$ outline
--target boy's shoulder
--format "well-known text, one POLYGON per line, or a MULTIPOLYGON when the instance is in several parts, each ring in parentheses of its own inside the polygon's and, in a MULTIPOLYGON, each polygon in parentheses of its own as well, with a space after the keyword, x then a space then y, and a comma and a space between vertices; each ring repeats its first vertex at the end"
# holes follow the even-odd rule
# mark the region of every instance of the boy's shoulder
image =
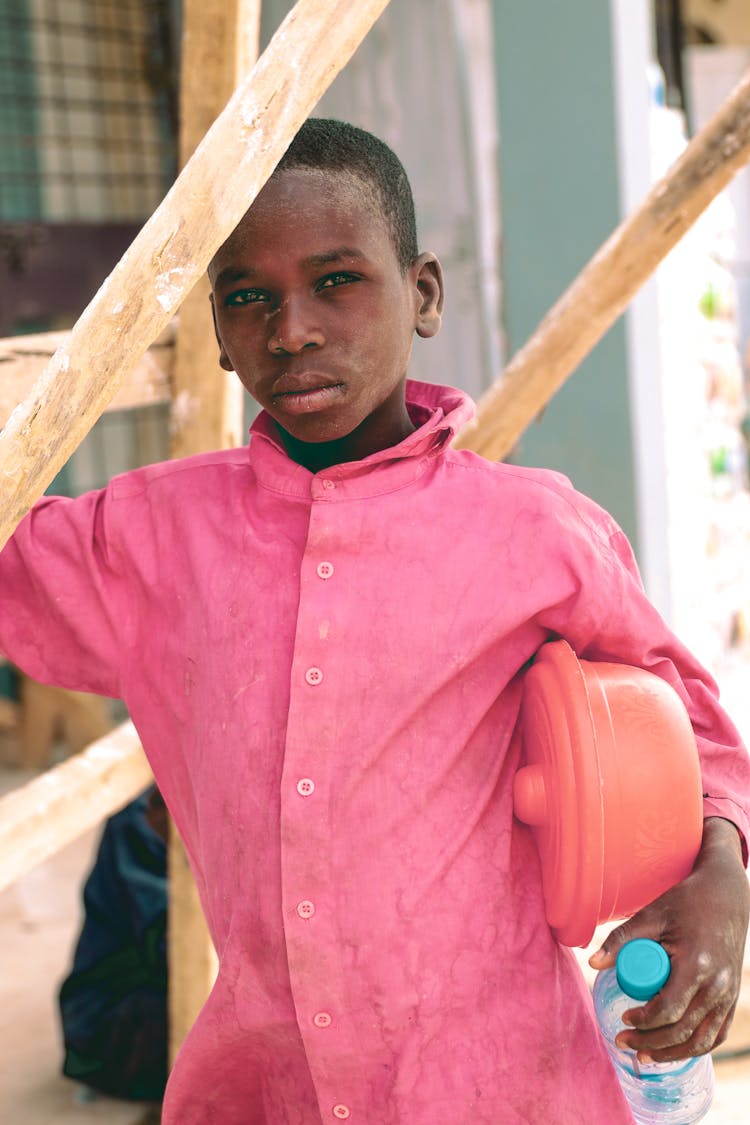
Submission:
POLYGON ((458 486, 468 494, 472 493, 480 504, 498 505, 504 513, 523 510, 529 515, 559 523, 571 530, 576 524, 583 532, 608 538, 614 534, 622 534, 614 517, 594 499, 578 490, 567 476, 559 471, 547 468, 531 467, 503 462, 492 462, 468 450, 449 450, 445 462, 450 470, 460 470, 455 474, 461 482, 461 472, 467 480, 458 486))
POLYGON ((468 450, 451 450, 447 452, 446 462, 450 467, 465 470, 472 476, 475 483, 481 487, 483 483, 489 488, 501 491, 550 493, 570 499, 578 495, 570 479, 563 473, 552 469, 523 466, 511 463, 490 461, 468 450))
POLYGON ((154 463, 113 477, 107 488, 110 498, 115 501, 124 500, 150 492, 155 488, 166 493, 185 491, 206 483, 208 475, 220 476, 238 469, 246 469, 248 465, 248 447, 239 447, 234 449, 213 451, 167 461, 154 463))

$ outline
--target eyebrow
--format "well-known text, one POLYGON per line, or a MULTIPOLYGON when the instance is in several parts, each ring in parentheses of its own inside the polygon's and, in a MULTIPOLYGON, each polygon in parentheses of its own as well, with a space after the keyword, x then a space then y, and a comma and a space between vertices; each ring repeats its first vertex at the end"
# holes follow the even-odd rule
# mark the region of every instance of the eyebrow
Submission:
POLYGON ((326 252, 316 255, 311 256, 303 261, 303 265, 316 266, 321 266, 346 259, 361 258, 365 256, 363 251, 357 248, 345 246, 341 246, 326 252))
MULTIPOLYGON (((304 258, 301 266, 308 268, 317 268, 346 260, 360 259, 365 257, 364 251, 355 247, 341 246, 304 258)), ((260 271, 252 267, 240 267, 228 266, 219 272, 214 281, 214 287, 234 284, 242 280, 250 281, 259 276, 260 271)))

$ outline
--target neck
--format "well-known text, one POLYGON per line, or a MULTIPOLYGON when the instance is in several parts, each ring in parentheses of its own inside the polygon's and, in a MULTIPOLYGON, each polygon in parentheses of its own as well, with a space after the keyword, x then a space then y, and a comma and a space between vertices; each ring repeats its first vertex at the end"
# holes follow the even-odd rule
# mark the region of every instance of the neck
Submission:
POLYGON ((314 474, 338 464, 361 460, 370 455, 398 444, 414 431, 415 427, 405 410, 397 427, 390 429, 387 435, 374 435, 361 427, 342 438, 326 442, 310 443, 299 440, 278 426, 285 449, 290 458, 314 474))

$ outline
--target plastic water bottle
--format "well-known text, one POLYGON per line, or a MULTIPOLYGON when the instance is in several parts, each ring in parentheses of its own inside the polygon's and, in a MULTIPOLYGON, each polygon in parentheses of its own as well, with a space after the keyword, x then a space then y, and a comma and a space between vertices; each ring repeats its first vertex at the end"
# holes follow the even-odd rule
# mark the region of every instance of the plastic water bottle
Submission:
POLYGON ((614 1042, 616 1035, 625 1028, 621 1018, 622 1013, 648 1000, 662 988, 670 974, 669 956, 661 945, 648 939, 634 939, 623 946, 618 953, 616 967, 599 972, 595 981, 593 995, 598 1022, 623 1090, 638 1125, 690 1125, 701 1120, 709 1110, 713 1096, 714 1076, 711 1055, 704 1055, 674 1062, 645 1064, 638 1061, 635 1052, 617 1047, 614 1042))

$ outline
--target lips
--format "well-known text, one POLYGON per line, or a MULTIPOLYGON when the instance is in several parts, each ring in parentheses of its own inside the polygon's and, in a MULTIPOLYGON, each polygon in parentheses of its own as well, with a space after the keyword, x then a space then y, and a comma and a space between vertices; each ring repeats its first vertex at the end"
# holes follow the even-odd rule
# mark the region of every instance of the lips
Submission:
POLYGON ((274 385, 272 396, 276 409, 286 415, 300 415, 314 413, 324 410, 341 400, 345 393, 344 383, 317 372, 308 372, 292 375, 288 373, 280 377, 274 385))
POLYGON ((334 377, 319 372, 311 371, 309 372, 287 373, 279 377, 274 384, 272 394, 274 399, 290 396, 297 396, 337 387, 342 388, 342 382, 334 377))

